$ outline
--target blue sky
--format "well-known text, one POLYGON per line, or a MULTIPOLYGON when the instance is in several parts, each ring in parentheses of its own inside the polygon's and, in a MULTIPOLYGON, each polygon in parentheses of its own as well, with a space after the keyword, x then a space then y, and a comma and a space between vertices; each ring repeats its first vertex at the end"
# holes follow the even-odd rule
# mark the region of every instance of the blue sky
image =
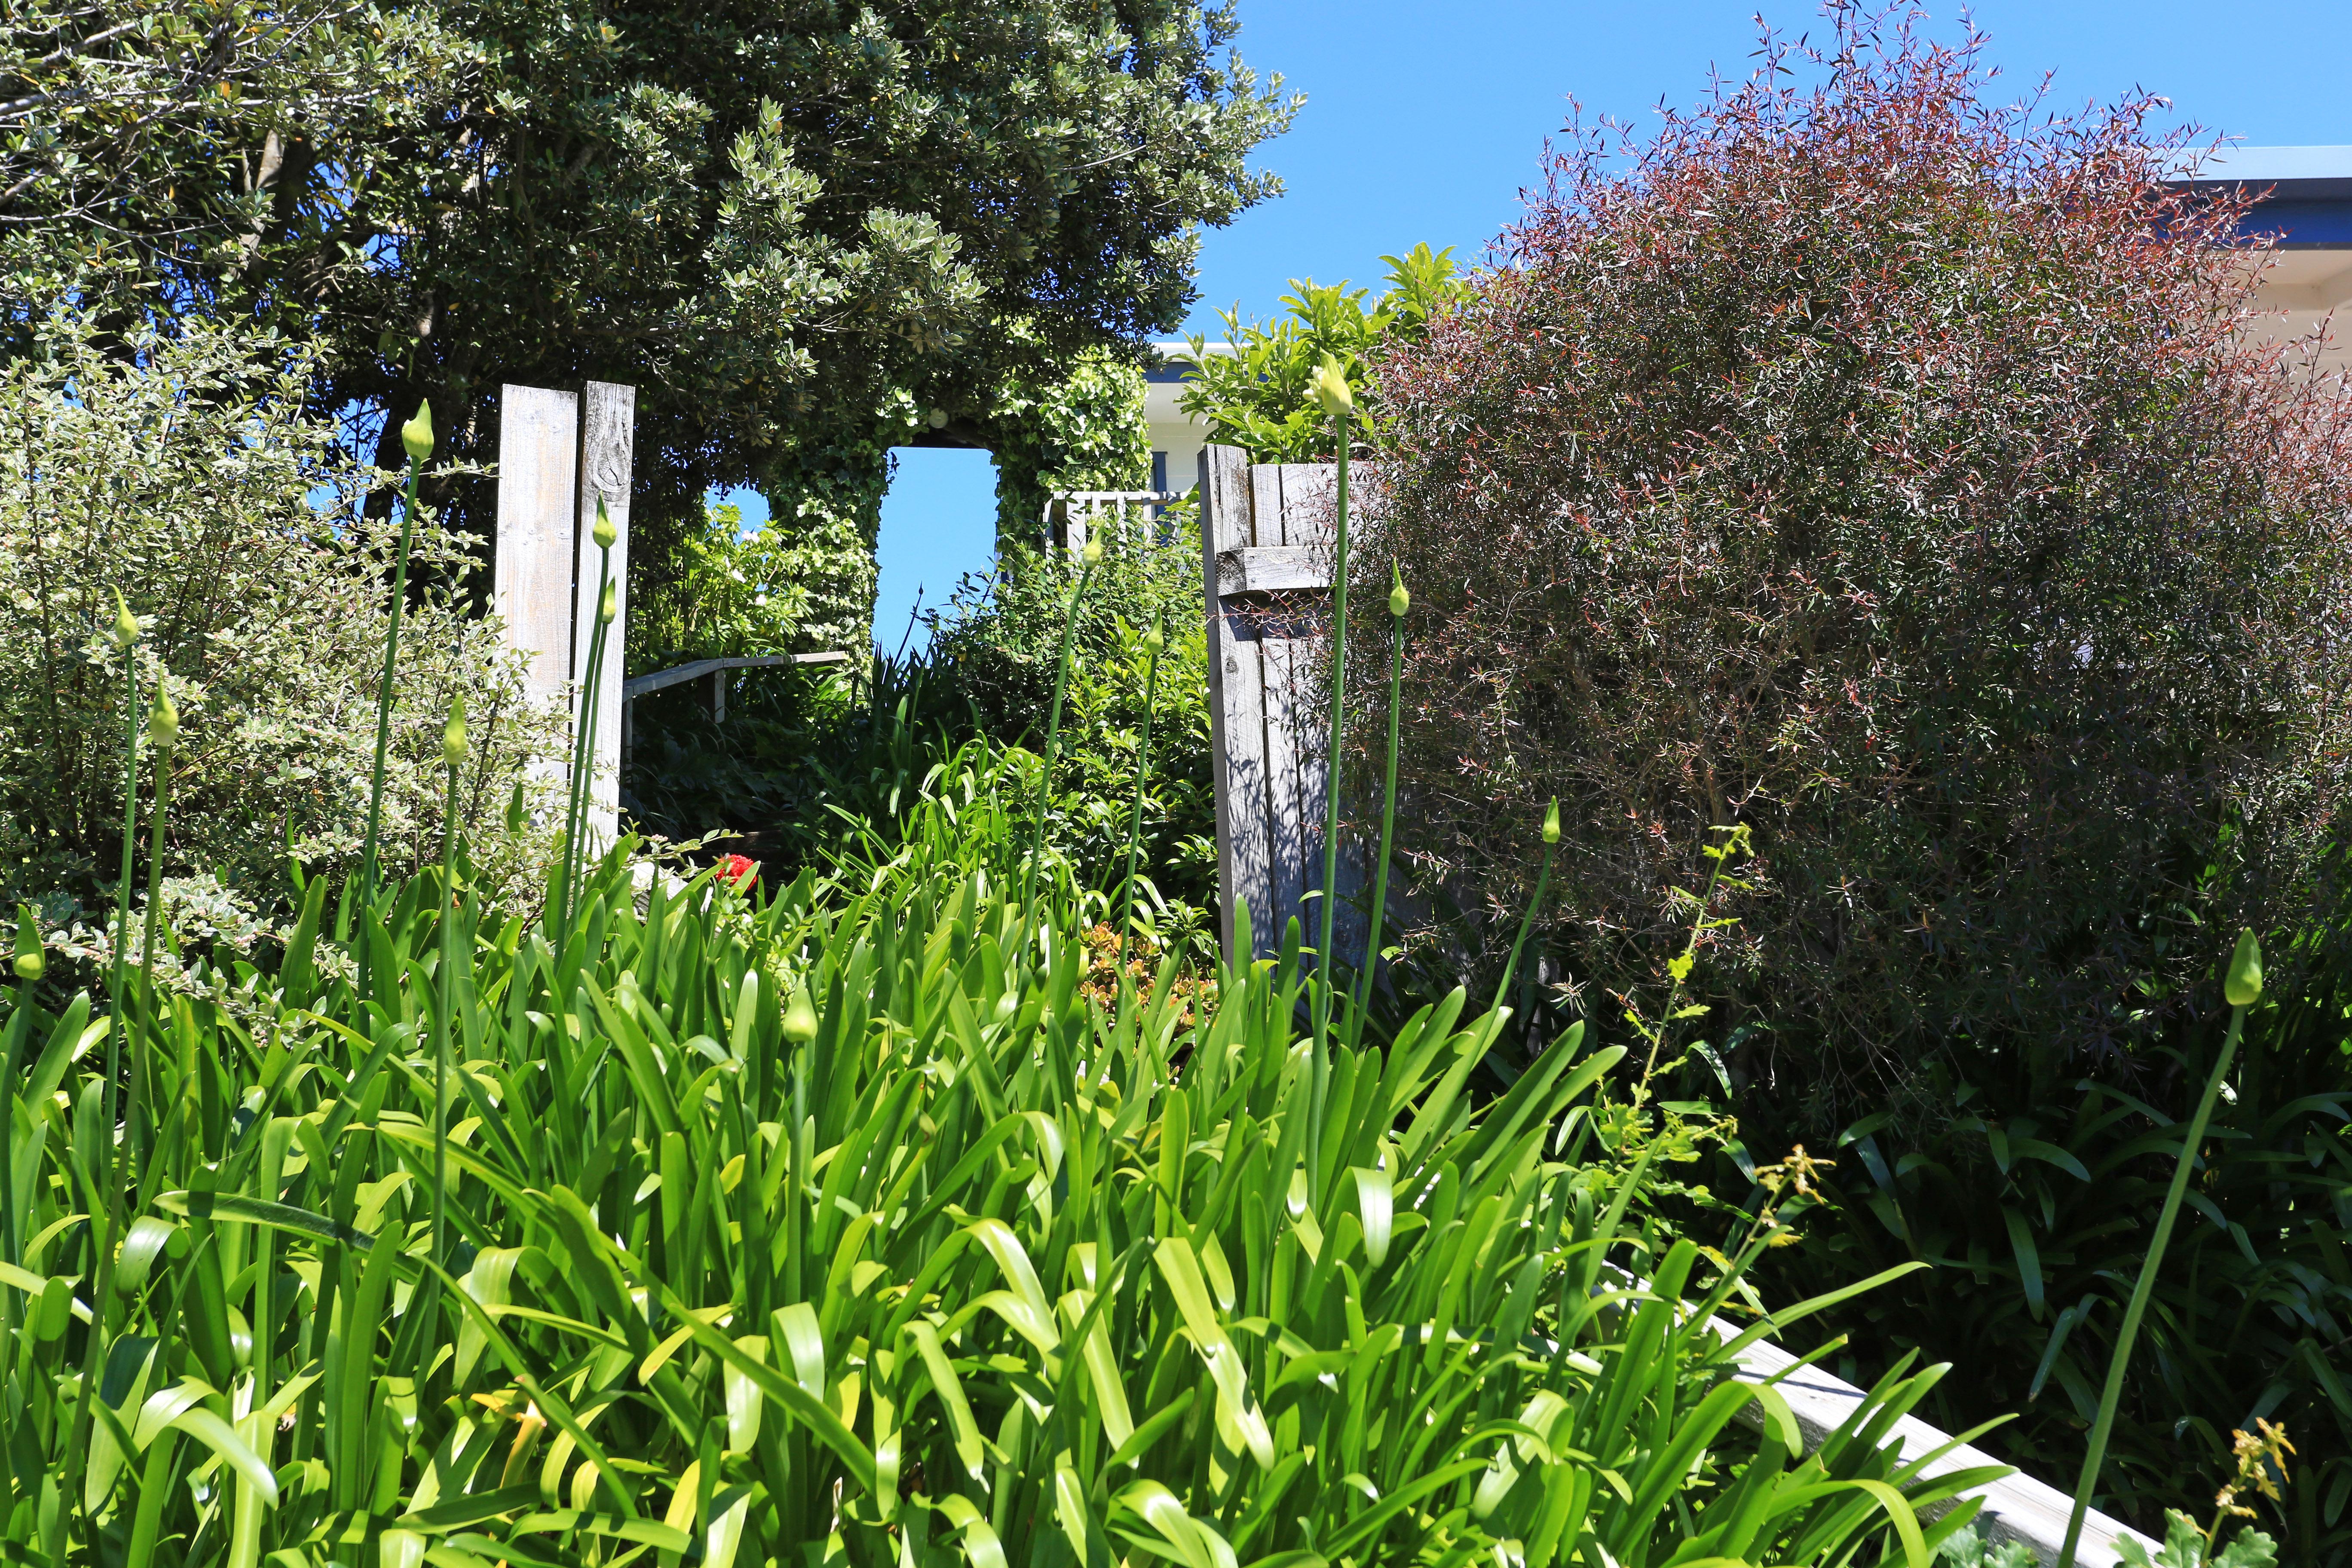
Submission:
MULTIPOLYGON (((1283 174, 1288 193, 1202 239, 1201 300, 1189 330, 1216 332, 1216 310, 1238 302, 1246 317, 1272 314, 1291 277, 1377 281, 1381 257, 1424 240, 1473 260, 1518 210, 1520 191, 1538 178, 1544 140, 1566 120, 1569 100, 1644 128, 1660 100, 1688 107, 1705 94, 1709 67, 1744 77, 1755 47, 1754 5, 1738 0, 1645 0, 1640 5, 1491 0, 1240 0, 1243 58, 1309 97, 1291 132, 1262 148, 1256 162, 1283 174)), ((1994 0, 1970 8, 2011 89, 2022 94, 2053 70, 2052 102, 2070 107, 2144 89, 2173 100, 2174 117, 2262 144, 2352 143, 2352 107, 2333 78, 2352 51, 2352 7, 2342 4, 2181 4, 2169 0, 1994 0)), ((966 572, 986 568, 992 539, 993 469, 981 453, 905 451, 883 513, 877 636, 895 647, 919 586, 935 603, 966 572)), ((1767 5, 1766 19, 1790 32, 1819 25, 1811 5, 1767 5)), ((1948 27, 1960 11, 1939 5, 1929 14, 1948 27)))

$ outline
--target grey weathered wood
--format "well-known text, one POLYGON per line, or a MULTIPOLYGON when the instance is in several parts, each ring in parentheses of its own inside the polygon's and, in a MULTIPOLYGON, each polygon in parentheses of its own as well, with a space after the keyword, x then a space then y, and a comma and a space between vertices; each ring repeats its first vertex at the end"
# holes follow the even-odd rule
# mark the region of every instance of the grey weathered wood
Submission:
MULTIPOLYGON (((1273 905, 1265 791, 1263 668, 1256 628, 1247 615, 1211 594, 1205 606, 1213 749, 1215 756, 1214 790, 1223 947, 1235 963, 1249 956, 1237 950, 1234 914, 1237 903, 1245 902, 1251 912, 1252 947, 1263 950, 1273 905)), ((1211 445, 1200 456, 1200 485, 1204 579, 1213 582, 1218 553, 1255 544, 1250 468, 1243 450, 1211 445)))
POLYGON ((1280 539, 1261 538, 1260 544, 1279 544, 1294 548, 1329 549, 1335 538, 1337 468, 1335 464, 1280 465, 1281 500, 1280 539))
POLYGON ((607 840, 617 834, 623 671, 625 667, 628 530, 633 461, 634 387, 590 381, 583 393, 575 541, 576 611, 573 624, 572 667, 574 683, 583 683, 575 722, 593 710, 595 715, 595 747, 589 794, 591 830, 607 840), (602 673, 593 694, 584 689, 602 585, 598 548, 592 535, 601 499, 619 535, 609 553, 609 571, 620 602, 618 614, 608 631, 602 673))
POLYGON ((1309 886, 1318 886, 1322 773, 1311 699, 1301 688, 1312 654, 1286 627, 1264 627, 1261 639, 1267 788, 1265 806, 1271 859, 1270 900, 1260 952, 1279 951, 1287 921, 1301 918, 1308 945, 1315 942, 1319 914, 1302 901, 1309 886))
POLYGON ((1328 591, 1331 586, 1331 559, 1328 547, 1279 545, 1238 548, 1221 552, 1216 559, 1218 593, 1226 597, 1299 591, 1328 591))
MULTIPOLYGON (((1249 465, 1232 448, 1213 447, 1203 454, 1204 573, 1213 603, 1213 742, 1217 751, 1221 873, 1229 952, 1233 951, 1232 908, 1244 900, 1252 912, 1252 953, 1260 959, 1278 953, 1286 922, 1296 915, 1316 932, 1321 914, 1306 897, 1321 887, 1322 832, 1328 781, 1328 701, 1319 696, 1320 629, 1282 618, 1262 597, 1270 592, 1328 590, 1335 469, 1328 465, 1249 465)), ((1352 930, 1360 946, 1360 922, 1340 910, 1338 936, 1352 930)), ((1350 889, 1362 879, 1350 864, 1342 886, 1350 889)))
POLYGON ((575 472, 579 436, 579 396, 575 393, 511 384, 500 388, 499 474, 493 604, 510 644, 530 655, 525 679, 528 695, 537 702, 551 705, 566 700, 572 666, 575 472))
MULTIPOLYGON (((1277 662, 1267 660, 1268 756, 1272 784, 1269 794, 1278 897, 1286 894, 1304 921, 1309 945, 1320 941, 1325 853, 1324 831, 1330 776, 1327 629, 1311 620, 1280 623, 1285 638, 1280 671, 1283 689, 1278 707, 1273 689, 1277 662), (1277 710, 1285 734, 1276 734, 1277 710)), ((1260 552, 1280 552, 1292 562, 1310 566, 1329 588, 1335 532, 1336 464, 1286 464, 1275 468, 1279 510, 1272 520, 1260 516, 1260 552)), ((1361 946, 1362 932, 1343 902, 1352 888, 1350 847, 1342 843, 1333 914, 1335 949, 1345 954, 1361 946)))

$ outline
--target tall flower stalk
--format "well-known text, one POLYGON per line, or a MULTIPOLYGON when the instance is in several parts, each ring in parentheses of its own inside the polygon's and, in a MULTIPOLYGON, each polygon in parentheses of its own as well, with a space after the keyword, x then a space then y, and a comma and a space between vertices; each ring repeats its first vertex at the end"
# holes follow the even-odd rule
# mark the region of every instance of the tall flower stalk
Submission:
POLYGON ((459 772, 469 749, 463 698, 461 694, 454 699, 443 734, 443 757, 446 773, 445 813, 441 848, 442 877, 437 989, 439 1005, 436 1021, 436 1056, 434 1148, 429 1255, 436 1264, 446 1264, 445 1226, 452 1022, 456 1000, 457 942, 459 911, 455 836, 459 772))
POLYGON ((617 587, 610 574, 610 552, 618 536, 604 500, 600 494, 592 537, 599 550, 599 596, 588 661, 581 691, 562 853, 562 883, 557 907, 559 947, 568 943, 578 881, 583 868, 583 843, 588 803, 591 796, 603 669, 608 630, 617 615, 617 587))
POLYGON ((1313 993, 1311 1066, 1307 1150, 1311 1202, 1320 1202, 1322 1124, 1329 1076, 1328 1038, 1335 973, 1333 950, 1338 873, 1339 769, 1343 735, 1348 587, 1349 494, 1351 420, 1355 408, 1352 392, 1337 360, 1326 353, 1311 377, 1313 394, 1333 422, 1338 452, 1333 583, 1331 658, 1324 836, 1324 871, 1315 987, 1313 993))
MULTIPOLYGON (((141 714, 139 702, 137 647, 142 628, 118 591, 112 638, 124 661, 125 752, 125 799, 114 950, 110 968, 103 1122, 110 1135, 119 1124, 118 1101, 123 1040, 130 1013, 126 971, 131 921, 131 889, 134 874, 141 714)), ((109 1176, 110 1199, 105 1230, 94 1237, 96 1261, 92 1321, 87 1341, 81 1387, 98 1389, 106 1345, 106 1312, 111 1301, 114 1267, 121 1238, 119 1195, 126 1149, 119 1142, 111 1146, 109 1176)), ((75 1498, 87 1453, 92 1400, 76 1401, 62 1496, 75 1498)), ((61 1564, 64 1551, 62 1532, 58 1538, 61 1564)))
POLYGON ((1549 806, 1542 828, 1542 840, 1545 847, 1538 879, 1499 982, 1492 1007, 1497 1009, 1502 1006, 1544 896, 1560 834, 1559 805, 1556 797, 1549 806))
POLYGON ((1167 644, 1161 625, 1156 622, 1144 639, 1150 654, 1125 873, 1123 879, 1122 910, 1118 927, 1120 952, 1124 955, 1129 939, 1144 796, 1160 659, 1167 644))
POLYGON ((410 463, 397 552, 378 699, 376 733, 363 854, 362 886, 363 906, 372 908, 377 892, 383 795, 388 752, 397 653, 405 598, 405 585, 417 507, 417 489, 422 462, 432 454, 434 440, 429 401, 421 403, 415 416, 401 427, 401 440, 410 463))
POLYGON ((119 1076, 120 1026, 125 1014, 126 975, 136 841, 140 714, 136 646, 141 637, 141 626, 117 590, 118 613, 110 635, 124 661, 125 757, 123 828, 121 855, 115 945, 111 960, 110 984, 110 1005, 108 1047, 108 1115, 111 1125, 115 1106, 112 1097, 119 1076))
POLYGON ((1388 730, 1381 824, 1365 947, 1359 981, 1360 990, 1349 1020, 1348 1037, 1351 1048, 1360 1044, 1376 979, 1392 848, 1400 729, 1402 660, 1410 596, 1397 570, 1392 565, 1392 588, 1387 604, 1391 616, 1391 667, 1389 683, 1388 730))
POLYGON ((179 732, 178 716, 160 679, 146 723, 153 780, 154 806, 151 823, 147 902, 141 948, 141 1022, 131 1042, 128 1100, 124 1129, 128 1160, 118 1163, 112 1195, 112 1223, 118 1232, 123 1221, 124 1169, 143 1170, 141 1155, 143 1094, 149 1078, 147 1044, 148 1033, 155 1027, 154 974, 158 944, 164 841, 168 818, 172 761, 179 732))
POLYGON ((2180 1145, 2176 1168, 2112 1352, 2107 1375, 2075 1491, 2057 1568, 2073 1568, 2091 1496, 2096 1485, 2114 1424, 2131 1353, 2218 1094, 2241 1040, 2245 1011, 2260 998, 2263 981, 2261 948, 2252 930, 2244 930, 2239 939, 2225 976, 2224 997, 2232 1010, 2224 1042, 2180 1145))
POLYGON ((1025 941, 1034 937, 1033 898, 1037 864, 1042 853, 1045 826, 1050 805, 1053 771, 1057 755, 1059 726, 1079 613, 1093 571, 1102 559, 1103 548, 1099 537, 1090 534, 1080 551, 1081 569, 1069 603, 1051 704, 1032 837, 1024 867, 1021 904, 1025 941))

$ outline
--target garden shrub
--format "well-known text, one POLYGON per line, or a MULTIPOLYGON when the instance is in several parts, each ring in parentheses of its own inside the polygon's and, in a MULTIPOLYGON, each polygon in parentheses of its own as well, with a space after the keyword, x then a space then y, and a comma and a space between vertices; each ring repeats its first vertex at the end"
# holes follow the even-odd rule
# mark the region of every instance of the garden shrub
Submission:
MULTIPOLYGON (((1921 1068, 1943 1053, 2032 1047, 2045 1088, 2201 1005, 2195 986, 2242 922, 2273 930, 2329 896, 2315 857, 2341 794, 2351 652, 2336 630, 2352 580, 2352 424, 2337 387, 2289 374, 2289 353, 2248 336, 2260 247, 2234 240, 2239 205, 2168 190, 2179 144, 2147 135, 2147 100, 2059 118, 1989 97, 1974 35, 1952 47, 1843 8, 1823 54, 1768 40, 1765 66, 1623 153, 1574 127, 1477 297, 1385 356, 1376 387, 1391 425, 1386 510, 1361 558, 1368 585, 1400 569, 1414 597, 1406 663, 1405 850, 1476 912, 1517 914, 1533 874, 1529 827, 1556 795, 1568 827, 1542 936, 1552 966, 1596 1013, 1677 950, 1714 828, 1750 824, 1756 849, 1689 982, 1729 1073, 1813 1130, 1887 1103, 1932 1104, 1921 1068)), ((1387 673, 1383 638, 1368 624, 1354 679, 1368 709, 1387 673)))
MULTIPOLYGON (((305 359, 277 342, 200 324, 102 335, 87 317, 62 310, 43 320, 37 353, 0 365, 0 899, 37 900, 53 928, 107 923, 93 909, 119 867, 123 772, 121 658, 105 638, 119 590, 143 624, 142 689, 163 679, 181 715, 166 866, 221 912, 205 927, 239 930, 282 901, 289 857, 327 874, 355 861, 364 830, 394 527, 363 521, 348 503, 380 477, 336 460, 332 427, 304 408, 305 359)), ((465 695, 477 745, 460 786, 465 822, 488 876, 519 888, 532 879, 532 828, 505 829, 512 789, 537 759, 561 751, 553 720, 525 704, 518 659, 467 601, 461 542, 425 523, 416 530, 414 573, 442 585, 413 595, 404 631, 384 810, 386 864, 409 867, 437 854, 441 813, 440 729, 453 694, 465 695)))
POLYGON ((1144 383, 1140 372, 1129 359, 1094 350, 1051 375, 1011 375, 997 391, 986 428, 998 469, 996 535, 1001 552, 1034 540, 1042 527, 1045 504, 1054 494, 1076 490, 1143 489, 1150 481, 1150 439, 1144 418, 1144 383))
MULTIPOLYGON (((1144 786, 1141 864, 1187 932, 1200 931, 1216 895, 1207 674, 1197 510, 1187 501, 1160 518, 1161 538, 1109 540, 1080 609, 1060 736, 1048 841, 1075 861, 1088 886, 1106 887, 1123 872, 1150 660, 1142 639, 1156 622, 1165 630, 1144 786)), ((967 580, 934 620, 926 664, 926 708, 953 727, 967 724, 1002 742, 1040 752, 1076 571, 1068 554, 1016 543, 1003 549, 992 574, 967 580)))
POLYGON ((1450 247, 1434 252, 1424 241, 1402 257, 1384 255, 1386 289, 1367 305, 1368 289, 1292 279, 1285 314, 1265 321, 1242 320, 1237 308, 1221 312, 1232 354, 1211 354, 1204 337, 1191 338, 1187 363, 1192 374, 1180 400, 1185 414, 1208 423, 1210 441, 1243 447, 1255 462, 1293 463, 1335 460, 1331 424, 1310 393, 1309 379, 1327 355, 1339 364, 1376 428, 1381 416, 1370 369, 1381 349, 1420 339, 1436 316, 1470 294, 1470 283, 1457 270, 1450 247))
MULTIPOLYGON (((2144 1080, 2125 1086, 2080 1078, 2034 1091, 2012 1064, 1979 1059, 1938 1086, 1947 1116, 1924 1127, 1874 1114, 1844 1131, 1823 1184, 1832 1207, 1762 1272, 1767 1294, 1870 1276, 1906 1259, 1937 1265, 1829 1313, 1823 1331, 1846 1334, 1858 1369, 1915 1351, 1969 1368, 1930 1394, 1922 1415, 1950 1432, 2015 1412, 1979 1445, 2032 1474, 2062 1483, 2073 1476, 2186 1121, 2222 1038, 2218 1020, 2150 1053, 2144 1080)), ((2341 1372, 2352 1294, 2345 1242, 2352 1228, 2352 1055, 2346 1051, 2352 983, 2336 943, 2315 943, 2323 954, 2299 993, 2267 985, 2201 1148, 2200 1165, 2145 1317, 2095 1506, 2159 1539, 2168 1509, 2204 1514, 2240 1465, 2233 1436, 2264 1419, 2284 1426, 2302 1456, 2281 1498, 2238 1488, 2294 1563, 2326 1568, 2352 1563, 2352 1406, 2341 1372)))

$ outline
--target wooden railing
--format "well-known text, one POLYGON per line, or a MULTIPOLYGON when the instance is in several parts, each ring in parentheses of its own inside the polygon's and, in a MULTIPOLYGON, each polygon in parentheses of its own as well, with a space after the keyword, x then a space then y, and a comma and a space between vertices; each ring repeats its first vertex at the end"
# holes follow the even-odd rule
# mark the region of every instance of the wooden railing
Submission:
POLYGON ((850 663, 850 654, 835 650, 806 654, 733 657, 706 658, 627 679, 621 686, 622 710, 620 745, 622 763, 625 767, 633 738, 633 704, 635 699, 652 692, 708 677, 711 682, 711 709, 714 721, 725 719, 728 676, 737 670, 747 668, 843 664, 850 663))

